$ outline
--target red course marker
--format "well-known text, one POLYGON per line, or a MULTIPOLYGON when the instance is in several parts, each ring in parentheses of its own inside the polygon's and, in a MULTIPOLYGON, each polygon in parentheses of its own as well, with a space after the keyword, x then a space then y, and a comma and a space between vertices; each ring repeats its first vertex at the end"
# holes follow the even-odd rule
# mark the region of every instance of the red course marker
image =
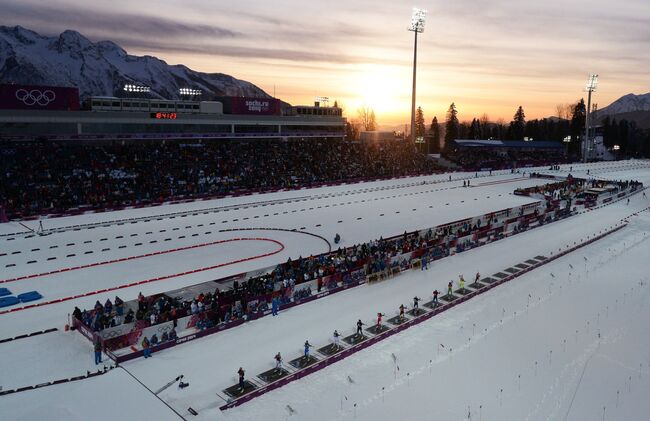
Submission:
MULTIPOLYGON (((130 287, 137 285, 164 280, 195 273, 211 270, 222 267, 228 266, 234 264, 257 259, 274 255, 283 251, 286 247, 279 241, 268 238, 234 238, 236 239, 223 240, 210 243, 192 246, 178 250, 183 250, 221 243, 241 241, 265 241, 277 244, 279 248, 272 252, 266 253, 215 265, 196 269, 189 271, 167 275, 159 277, 132 282, 98 291, 94 291, 38 303, 16 308, 0 311, 0 315, 28 309, 57 303, 83 297, 95 295, 100 293, 112 291, 130 287)), ((170 251, 157 252, 157 254, 164 254, 170 251)))

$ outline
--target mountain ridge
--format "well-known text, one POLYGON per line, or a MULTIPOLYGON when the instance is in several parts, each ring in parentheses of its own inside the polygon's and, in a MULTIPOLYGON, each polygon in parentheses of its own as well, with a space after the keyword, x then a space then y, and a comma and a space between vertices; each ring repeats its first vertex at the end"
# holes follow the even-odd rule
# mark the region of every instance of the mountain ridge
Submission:
POLYGON ((203 99, 211 99, 218 96, 230 96, 271 97, 266 92, 252 83, 221 73, 206 73, 193 70, 182 64, 171 65, 163 60, 151 55, 137 56, 130 54, 115 42, 108 40, 93 42, 77 31, 67 30, 56 36, 48 37, 21 26, 0 26, 0 83, 34 84, 78 87, 82 97, 95 96, 122 96, 124 84, 142 84, 151 88, 150 96, 154 98, 169 99, 180 99, 179 88, 201 89, 203 99))
POLYGON ((599 116, 603 116, 640 111, 650 111, 650 93, 638 94, 629 93, 629 94, 624 95, 604 108, 598 110, 599 116))

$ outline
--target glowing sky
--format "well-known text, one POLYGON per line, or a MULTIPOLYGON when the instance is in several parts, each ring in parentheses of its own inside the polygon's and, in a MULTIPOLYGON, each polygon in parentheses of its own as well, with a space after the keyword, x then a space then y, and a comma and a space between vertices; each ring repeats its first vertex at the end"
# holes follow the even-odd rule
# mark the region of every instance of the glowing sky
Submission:
POLYGON ((169 1, 110 0, 105 2, 60 0, 0 0, 0 24, 24 26, 46 35, 54 35, 65 29, 75 29, 94 41, 111 39, 135 55, 152 54, 173 64, 182 63, 198 71, 226 73, 251 82, 293 104, 310 104, 317 94, 338 100, 351 116, 362 103, 375 108, 380 124, 397 124, 409 121, 413 33, 406 31, 413 5, 429 10, 425 31, 419 38, 418 94, 417 104, 423 107, 427 122, 436 114, 441 121, 450 102, 456 103, 461 121, 487 113, 493 121, 500 117, 509 122, 519 104, 523 106, 528 118, 554 116, 556 104, 572 102, 580 97, 589 72, 600 73, 600 84, 594 98, 601 108, 625 94, 650 92, 650 0, 491 0, 421 1, 416 4, 390 0, 330 0, 326 1, 272 0, 199 0, 169 1))

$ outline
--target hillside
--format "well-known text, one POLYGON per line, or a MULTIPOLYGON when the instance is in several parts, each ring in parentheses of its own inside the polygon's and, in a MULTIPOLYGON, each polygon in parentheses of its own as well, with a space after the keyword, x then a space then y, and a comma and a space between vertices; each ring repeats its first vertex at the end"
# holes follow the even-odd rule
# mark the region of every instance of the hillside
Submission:
POLYGON ((9 27, 0 25, 0 83, 15 83, 20 84, 68 86, 78 87, 82 97, 93 95, 110 96, 119 96, 125 84, 142 84, 151 87, 151 96, 155 98, 179 99, 179 88, 190 88, 203 90, 203 98, 208 99, 214 96, 242 96, 269 97, 264 91, 253 84, 222 73, 206 73, 194 71, 183 65, 169 65, 164 61, 152 56, 138 56, 130 55, 118 45, 110 41, 92 42, 76 31, 66 30, 57 36, 47 37, 19 26, 9 27))

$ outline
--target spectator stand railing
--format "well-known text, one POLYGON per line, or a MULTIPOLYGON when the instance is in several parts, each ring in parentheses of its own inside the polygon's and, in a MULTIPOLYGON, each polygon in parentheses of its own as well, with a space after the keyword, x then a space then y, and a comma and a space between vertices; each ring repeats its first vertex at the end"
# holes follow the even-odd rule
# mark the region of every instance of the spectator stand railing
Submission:
MULTIPOLYGON (((318 293, 284 303, 279 307, 282 310, 365 283, 374 279, 373 275, 388 269, 392 275, 410 267, 425 254, 430 261, 499 239, 498 233, 504 231, 507 225, 508 215, 520 215, 509 223, 541 217, 533 214, 539 203, 532 203, 526 205, 495 212, 478 217, 470 218, 415 232, 399 235, 385 239, 386 243, 406 243, 411 240, 416 246, 404 253, 397 253, 380 260, 369 257, 358 260, 353 266, 324 276, 321 280, 323 290, 318 293), (418 243, 420 237, 426 236, 430 232, 445 233, 441 237, 418 243), (479 220, 486 221, 480 228, 475 227, 479 220), (472 243, 464 247, 458 247, 465 243, 472 243), (406 262, 401 266, 397 266, 400 262, 406 262)), ((129 324, 123 324, 96 332, 76 319, 73 325, 91 341, 100 340, 110 357, 119 362, 138 357, 142 351, 130 348, 139 342, 140 338, 155 334, 160 335, 175 325, 173 320, 149 326, 143 320, 129 324)), ((176 324, 179 334, 178 339, 157 345, 153 350, 164 349, 197 338, 237 326, 245 321, 243 317, 221 323, 202 329, 195 329, 197 319, 217 310, 207 306, 202 315, 189 315, 186 310, 178 310, 176 324)), ((201 284, 213 289, 217 286, 232 284, 235 280, 243 284, 254 277, 271 273, 278 267, 273 266, 201 284)), ((273 292, 252 297, 247 301, 267 302, 274 296, 282 295, 281 289, 276 281, 273 292)), ((253 320, 271 313, 270 308, 251 312, 244 311, 246 320, 253 320)), ((296 287, 316 289, 318 280, 312 279, 308 281, 296 282, 296 287)), ((234 304, 234 297, 229 301, 218 300, 222 311, 231 311, 234 304)), ((137 300, 124 302, 124 312, 137 307, 137 300)), ((337 251, 321 255, 328 258, 337 255, 337 251)), ((161 294, 147 298, 147 302, 154 302, 161 294)), ((313 258, 319 259, 320 255, 313 258)))
MULTIPOLYGON (((541 201, 528 204, 409 233, 402 234, 384 239, 386 243, 401 244, 392 248, 401 250, 381 259, 370 257, 363 258, 347 268, 326 274, 319 281, 324 288, 316 293, 298 297, 293 294, 294 288, 283 291, 278 281, 274 283, 272 292, 249 297, 248 302, 255 302, 255 311, 242 311, 242 317, 198 328, 197 321, 207 318, 209 313, 218 310, 232 312, 236 299, 232 294, 226 301, 219 301, 220 309, 208 307, 200 314, 189 314, 180 310, 178 319, 149 326, 143 320, 140 324, 122 325, 96 332, 76 319, 73 324, 91 341, 100 341, 111 358, 118 362, 125 361, 142 356, 142 350, 134 347, 142 337, 169 331, 172 327, 179 328, 179 338, 153 346, 153 351, 165 349, 201 337, 238 326, 247 321, 258 319, 271 313, 271 309, 258 305, 275 297, 284 296, 289 298, 278 307, 283 310, 369 282, 373 282, 393 276, 420 263, 422 256, 426 256, 427 261, 433 261, 510 236, 547 223, 565 218, 575 213, 565 211, 555 206, 545 207, 541 201), (484 226, 477 226, 479 220, 486 221, 484 226), (435 232, 443 235, 435 237, 435 232)), ((236 281, 242 284, 259 276, 267 276, 279 267, 287 268, 289 262, 200 284, 208 287, 230 285, 236 281)), ((296 281, 296 287, 313 290, 317 288, 318 279, 296 281)), ((630 184, 626 190, 619 193, 618 201, 639 190, 639 184, 630 184)), ((315 256, 314 258, 337 256, 338 251, 315 256)), ((138 303, 134 301, 125 302, 125 308, 133 308, 138 303)), ((151 302, 162 294, 146 298, 151 302)), ((614 202, 604 202, 597 207, 601 207, 614 202)), ((299 263, 295 260, 292 265, 299 263)))

